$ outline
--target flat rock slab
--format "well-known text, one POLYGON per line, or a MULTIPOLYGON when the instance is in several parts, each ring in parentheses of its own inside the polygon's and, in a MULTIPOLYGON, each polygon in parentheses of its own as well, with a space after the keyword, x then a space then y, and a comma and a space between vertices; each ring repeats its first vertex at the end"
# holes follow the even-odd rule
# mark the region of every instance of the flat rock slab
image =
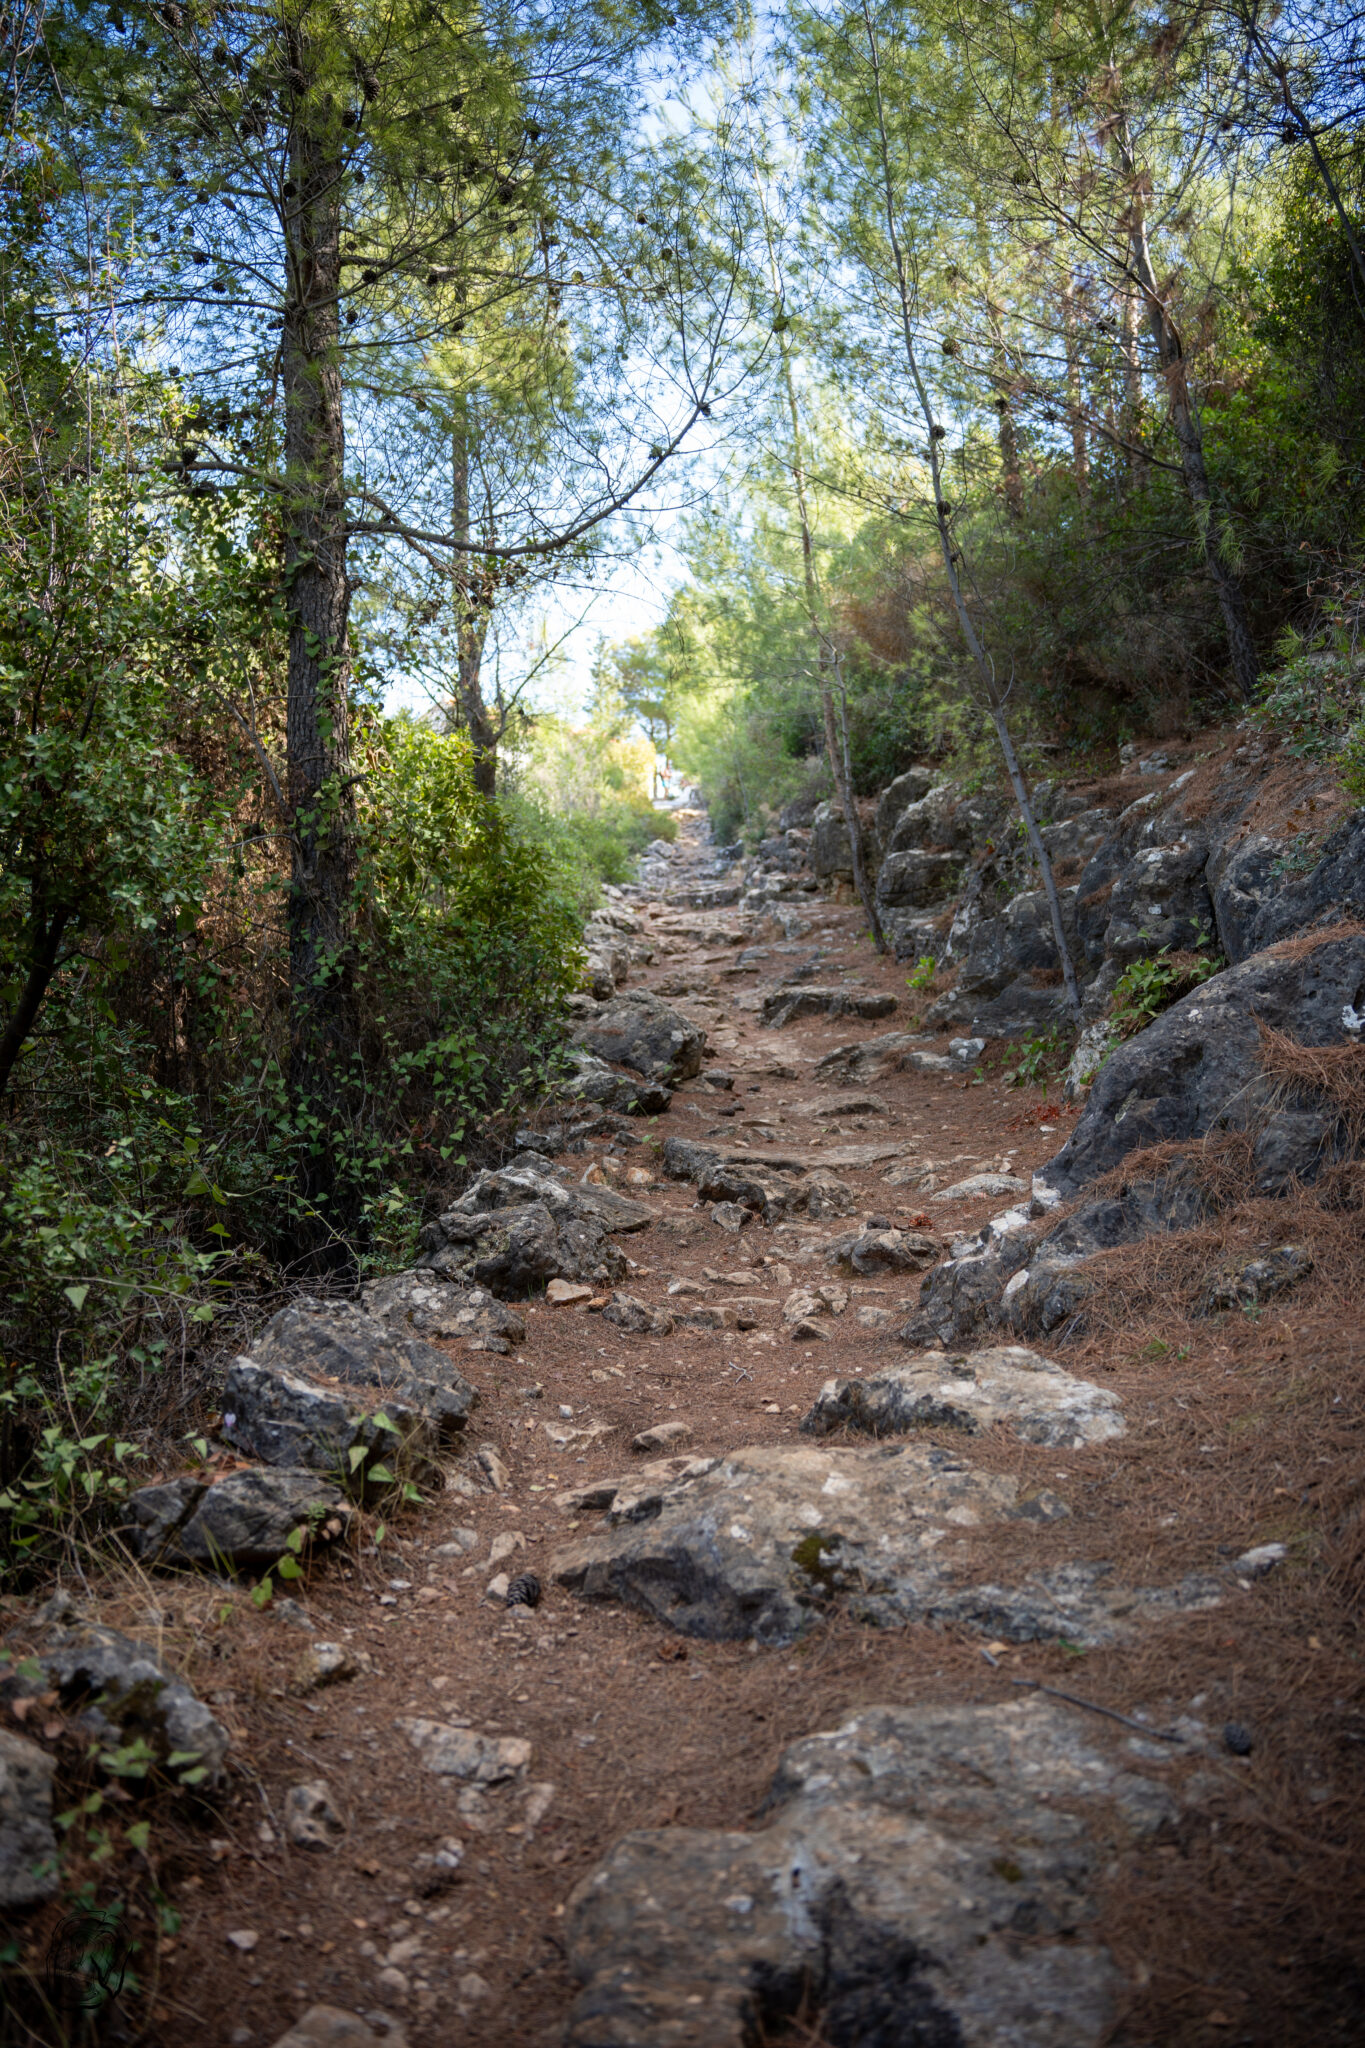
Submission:
MULTIPOLYGON (((446 1354, 405 1328, 402 1321, 380 1320, 349 1302, 323 1302, 303 1296, 271 1318, 251 1344, 250 1357, 257 1366, 280 1369, 334 1386, 351 1387, 393 1398, 429 1419, 445 1435, 462 1429, 479 1395, 446 1354)), ((397 1280, 411 1282, 416 1275, 401 1275, 397 1280)))
POLYGON ((930 1351, 866 1377, 828 1380, 801 1425, 803 1433, 819 1437, 843 1427, 880 1437, 932 1426, 952 1426, 974 1434, 999 1423, 1023 1441, 1061 1448, 1108 1440, 1124 1433, 1121 1402, 1115 1393, 1073 1376, 1051 1360, 1018 1346, 988 1348, 968 1355, 930 1351))
POLYGON ((750 1447, 649 1492, 644 1503, 618 1496, 607 1510, 608 1527, 566 1548, 551 1564, 553 1580, 587 1599, 617 1601, 645 1610, 681 1634, 712 1640, 747 1638, 776 1643, 796 1638, 837 1598, 846 1598, 856 1614, 889 1624, 930 1617, 953 1594, 960 1565, 955 1531, 1004 1518, 1044 1524, 1068 1512, 1048 1489, 1027 1490, 1012 1476, 975 1471, 959 1454, 919 1443, 899 1450, 750 1447))
POLYGON ((1177 1817, 1174 1798, 1079 1713, 1035 1698, 991 1706, 867 1709, 836 1730, 800 1740, 784 1753, 763 1809, 765 1825, 751 1834, 680 1828, 631 1832, 573 1892, 564 1922, 571 1971, 582 1987, 566 2029, 569 2048, 748 2048, 799 2006, 832 2048, 1099 2048, 1117 2016, 1126 1979, 1092 1931, 1100 1875, 1116 1849, 1177 1817))

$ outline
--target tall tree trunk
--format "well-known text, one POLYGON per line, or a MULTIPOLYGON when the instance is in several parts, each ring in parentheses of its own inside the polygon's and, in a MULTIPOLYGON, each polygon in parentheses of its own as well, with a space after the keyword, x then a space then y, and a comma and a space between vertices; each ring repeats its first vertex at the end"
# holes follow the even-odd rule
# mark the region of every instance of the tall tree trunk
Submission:
POLYGON ((930 397, 923 380, 914 339, 914 295, 896 221, 890 150, 884 114, 879 48, 868 0, 862 1, 877 119, 885 220, 894 267, 904 351, 908 370, 927 435, 938 537, 953 605, 967 649, 980 677, 1006 769, 1044 887, 1068 1007, 1075 1026, 1081 1023, 1081 1000, 1053 870, 1009 727, 1007 713, 1008 689, 1002 689, 992 661, 980 639, 963 594, 948 505, 944 498, 939 443, 930 397))
POLYGON ((1143 202, 1125 124, 1118 132, 1119 159, 1130 189, 1129 263, 1131 271, 1140 289, 1148 323, 1166 385, 1170 414, 1180 453, 1182 470, 1200 534, 1207 568, 1222 612, 1234 677, 1243 700, 1253 698, 1258 678, 1258 663, 1241 584, 1229 562, 1225 524, 1211 491, 1204 454, 1201 427, 1189 393, 1183 342, 1157 280, 1149 247, 1143 202))
MULTIPOLYGON (((476 790, 487 800, 496 794, 499 731, 487 708, 481 689, 482 659, 487 630, 486 619, 474 609, 474 583, 471 557, 466 546, 456 550, 454 572, 457 625, 457 714, 470 739, 473 750, 473 773, 476 790)), ((469 473, 470 463, 467 405, 463 396, 458 400, 452 442, 452 530, 457 540, 467 544, 471 534, 469 473)))
MULTIPOLYGON (((299 97, 289 166, 297 194, 289 203, 282 373, 285 413, 285 577, 289 624, 286 720, 287 793, 293 835, 288 917, 290 953, 290 1085, 293 1102, 330 1125, 340 1109, 359 1041, 352 990, 356 845, 351 787, 347 628, 349 604, 339 332, 341 156, 331 109, 299 97)), ((324 1134, 304 1170, 305 1193, 332 1203, 336 1190, 332 1144, 324 1134)), ((290 36, 290 69, 306 78, 311 67, 304 35, 297 31, 290 36)))
POLYGON ((1011 518, 1018 521, 1023 515, 1023 488, 1017 431, 1009 399, 1002 393, 996 400, 999 421, 998 435, 1006 508, 1011 518))
POLYGON ((27 1040, 34 1027, 47 990, 56 971, 63 936, 69 922, 69 913, 62 909, 49 914, 45 907, 43 884, 37 883, 32 890, 28 970, 0 1042, 0 1096, 8 1087, 11 1075, 27 1040))

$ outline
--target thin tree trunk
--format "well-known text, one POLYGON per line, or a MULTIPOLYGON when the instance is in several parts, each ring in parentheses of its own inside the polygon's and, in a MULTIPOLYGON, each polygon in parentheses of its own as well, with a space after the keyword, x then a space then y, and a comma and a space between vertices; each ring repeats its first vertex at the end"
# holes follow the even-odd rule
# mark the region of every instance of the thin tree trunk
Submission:
POLYGON ((68 914, 63 911, 54 913, 49 920, 40 909, 35 908, 31 922, 34 936, 30 952, 29 969, 7 1026, 0 1040, 0 1095, 8 1088, 11 1074, 32 1031, 48 988, 55 972, 62 938, 68 922, 68 914))
POLYGON ((1023 513, 1023 488, 1017 432, 1009 399, 1002 393, 997 400, 999 426, 998 435, 1006 509, 1012 520, 1019 520, 1023 513))
POLYGON ((904 347, 908 369, 926 428, 938 535, 951 596, 961 632, 981 680, 1008 775, 1043 883, 1067 1001, 1075 1026, 1081 1023, 1081 998, 1068 943, 1056 881, 1009 728, 1006 709, 1008 692, 1001 690, 993 664, 978 635, 962 591, 943 487, 936 424, 914 346, 912 293, 896 221, 889 146, 885 123, 878 44, 867 0, 862 0, 877 114, 885 216, 896 275, 904 347))
MULTIPOLYGON (((458 715, 470 738, 473 751, 473 775, 476 791, 487 800, 496 794, 498 733, 481 691, 482 655, 486 637, 486 623, 474 610, 471 559, 466 546, 456 550, 454 574, 457 621, 458 715)), ((462 395, 458 402, 452 442, 452 521, 455 538, 466 544, 470 539, 469 442, 466 402, 462 395)))
POLYGON ((1141 290, 1149 327, 1166 384, 1170 414, 1180 452, 1182 470, 1202 542, 1206 564, 1223 615, 1233 673, 1242 698, 1249 701, 1254 695, 1258 678, 1258 663, 1242 588, 1225 555, 1225 524, 1213 499, 1203 449, 1201 428, 1189 394, 1182 339, 1159 287, 1149 248, 1144 210, 1126 130, 1119 131, 1119 159, 1131 191, 1130 268, 1141 290))
MULTIPOLYGON (((314 111, 300 98, 289 165, 298 196, 290 202, 282 371, 285 412, 285 576, 289 622, 286 728, 292 852, 288 916, 290 951, 290 1085, 293 1102, 330 1124, 338 1111, 359 1043, 351 985, 356 851, 350 765, 347 626, 350 595, 344 486, 344 436, 339 348, 340 202, 343 168, 325 110, 314 111)), ((331 1144, 323 1137, 304 1170, 305 1192, 315 1199, 332 1200, 336 1186, 331 1144)), ((290 36, 291 68, 307 77, 311 57, 298 34, 290 36)))

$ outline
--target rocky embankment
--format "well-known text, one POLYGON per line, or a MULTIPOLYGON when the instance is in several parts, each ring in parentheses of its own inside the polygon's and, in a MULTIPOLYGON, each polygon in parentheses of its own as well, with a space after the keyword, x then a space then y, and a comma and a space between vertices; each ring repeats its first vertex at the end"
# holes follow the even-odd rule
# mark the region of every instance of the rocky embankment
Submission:
POLYGON ((923 994, 869 948, 847 898, 843 820, 824 806, 742 857, 689 824, 593 917, 568 1085, 429 1225, 413 1270, 367 1283, 356 1302, 298 1299, 227 1366, 211 1456, 132 1495, 123 1536, 148 1592, 81 1590, 11 1614, 0 1751, 0 1892, 40 1942, 62 1899, 52 1781, 70 1740, 144 1744, 184 1803, 175 1853, 185 1945, 163 1941, 147 2039, 251 2044, 530 2042, 589 2048, 746 2048, 757 2039, 1082 2048, 1105 2041, 1308 2040, 1285 2019, 1328 1996, 1289 1971, 1278 2004, 1224 1895, 1215 1848, 1298 1769, 1304 1827, 1336 1765, 1292 1712, 1290 1764, 1267 1703, 1305 1615, 1325 1671, 1332 1647, 1313 1504, 1350 1361, 1339 1315, 1358 1233, 1365 830, 1242 735, 1205 759, 1136 759, 1109 783, 1042 794, 1093 1033, 1065 1104, 1007 1085, 990 1043, 1056 1023, 1059 973, 1042 905, 1004 808, 914 769, 868 808, 881 903, 899 957, 940 963, 923 994), (1107 1018, 1122 967, 1171 947, 1229 963, 1123 1043, 1107 1018), (407 1483, 427 1503, 379 1537, 366 1509, 407 1483), (1277 1394, 1283 1344, 1294 1354, 1292 1429, 1277 1394), (1213 1873, 1176 1883, 1192 1843, 1206 1843, 1213 1873))

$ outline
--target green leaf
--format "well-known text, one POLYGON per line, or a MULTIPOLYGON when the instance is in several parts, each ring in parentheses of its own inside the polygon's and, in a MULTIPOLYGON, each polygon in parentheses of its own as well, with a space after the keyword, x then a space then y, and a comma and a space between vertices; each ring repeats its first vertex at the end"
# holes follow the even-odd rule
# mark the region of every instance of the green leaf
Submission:
POLYGON ((303 1575, 301 1565, 295 1557, 288 1555, 284 1555, 278 1561, 274 1568, 277 1574, 282 1580, 289 1581, 300 1579, 303 1575))
POLYGON ((367 1447, 360 1445, 351 1445, 348 1455, 350 1472, 354 1473, 364 1461, 367 1455, 367 1447))
POLYGON ((375 1412, 372 1421, 376 1427, 396 1435, 400 1434, 397 1426, 382 1409, 375 1412))
POLYGON ((269 1603, 273 1596, 273 1581, 267 1576, 252 1590, 250 1597, 252 1604, 259 1610, 263 1610, 269 1603))
POLYGON ((63 1293, 77 1311, 81 1310, 90 1291, 90 1286, 86 1283, 68 1285, 63 1289, 63 1293))
POLYGON ((382 1463, 377 1463, 369 1468, 366 1475, 367 1479, 387 1484, 393 1484, 395 1480, 395 1475, 389 1467, 382 1463))
POLYGON ((150 1838, 150 1822, 144 1820, 132 1824, 125 1829, 125 1839, 131 1848, 145 1855, 148 1850, 150 1838))

